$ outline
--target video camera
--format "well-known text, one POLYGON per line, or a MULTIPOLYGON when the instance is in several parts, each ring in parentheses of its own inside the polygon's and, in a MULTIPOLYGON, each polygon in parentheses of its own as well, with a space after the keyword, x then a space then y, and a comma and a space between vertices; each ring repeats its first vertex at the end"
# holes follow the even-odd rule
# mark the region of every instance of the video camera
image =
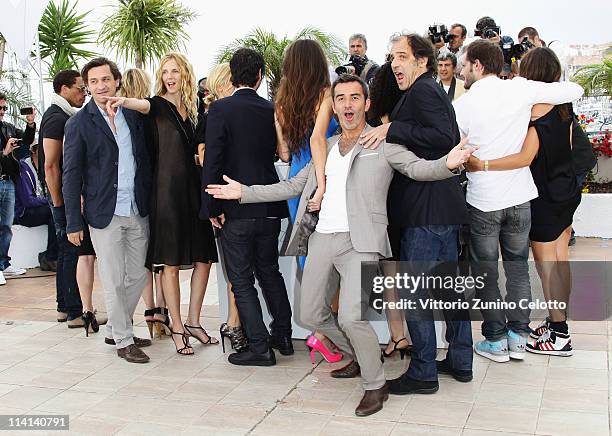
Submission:
POLYGON ((428 35, 431 41, 434 45, 441 42, 448 43, 457 36, 453 34, 449 34, 448 30, 444 24, 434 24, 428 27, 428 35))
POLYGON ((347 63, 336 68, 335 71, 337 75, 346 74, 353 74, 357 76, 361 74, 368 62, 367 58, 357 55, 351 55, 347 63))
POLYGON ((509 36, 503 36, 500 40, 500 46, 502 50, 504 58, 504 64, 511 65, 515 61, 520 59, 528 50, 535 46, 529 41, 527 36, 524 37, 520 44, 514 44, 514 40, 509 36))
POLYGON ((497 35, 501 36, 501 30, 500 26, 487 26, 489 27, 485 27, 482 29, 477 29, 473 32, 475 36, 479 36, 485 39, 489 39, 494 37, 497 35))

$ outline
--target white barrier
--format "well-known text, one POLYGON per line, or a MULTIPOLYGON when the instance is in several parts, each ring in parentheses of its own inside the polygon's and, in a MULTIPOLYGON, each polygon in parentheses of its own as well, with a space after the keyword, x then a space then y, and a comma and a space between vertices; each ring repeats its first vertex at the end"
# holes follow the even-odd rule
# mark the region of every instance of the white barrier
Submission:
POLYGON ((11 265, 20 268, 34 268, 39 266, 38 254, 46 250, 47 244, 48 230, 46 225, 39 226, 31 228, 19 225, 13 225, 12 228, 13 235, 8 253, 11 258, 11 265))

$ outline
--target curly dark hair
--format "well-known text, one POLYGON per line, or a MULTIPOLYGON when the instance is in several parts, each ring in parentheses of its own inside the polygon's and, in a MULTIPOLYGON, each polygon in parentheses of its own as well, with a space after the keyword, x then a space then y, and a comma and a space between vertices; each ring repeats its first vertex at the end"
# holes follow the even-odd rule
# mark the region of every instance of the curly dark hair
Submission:
POLYGON ((385 62, 380 68, 374 77, 370 86, 370 108, 368 112, 368 119, 378 119, 385 115, 389 115, 393 110, 395 106, 403 94, 398 85, 391 67, 391 62, 385 62))
POLYGON ((275 100, 277 117, 284 137, 292 154, 299 155, 306 145, 309 131, 314 127, 318 110, 325 92, 330 87, 330 83, 327 59, 321 46, 317 41, 306 39, 294 41, 287 49, 283 61, 282 76, 275 100))

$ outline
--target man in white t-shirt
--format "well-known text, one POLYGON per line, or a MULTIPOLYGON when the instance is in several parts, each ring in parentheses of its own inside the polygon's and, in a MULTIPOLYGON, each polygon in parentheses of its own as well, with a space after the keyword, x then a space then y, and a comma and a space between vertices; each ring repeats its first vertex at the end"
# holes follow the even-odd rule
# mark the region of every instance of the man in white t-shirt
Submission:
POLYGON ((316 179, 312 164, 309 164, 291 179, 270 185, 245 186, 224 176, 229 185, 208 185, 206 192, 219 199, 239 199, 241 203, 249 203, 284 200, 301 195, 300 201, 287 252, 292 255, 307 255, 299 297, 299 321, 302 325, 314 329, 330 338, 351 361, 345 367, 332 371, 331 376, 337 378, 349 378, 361 375, 365 393, 355 412, 357 416, 366 416, 378 412, 389 395, 389 386, 385 380, 378 339, 368 320, 363 319, 362 309, 370 300, 361 283, 361 262, 376 261, 392 255, 387 234, 387 194, 395 169, 413 179, 430 181, 451 178, 457 174, 449 170, 458 167, 471 153, 471 149, 462 150, 463 142, 438 160, 422 160, 402 146, 384 142, 375 150, 366 149, 358 141, 362 132, 367 131, 365 113, 369 106, 367 84, 357 76, 341 75, 332 86, 333 107, 342 128, 342 135, 330 138, 325 174, 327 179, 326 190, 314 232, 309 236, 304 231, 304 223, 310 220, 313 205, 309 198, 316 188, 316 179), (335 321, 329 304, 339 287, 338 326, 335 321))
MULTIPOLYGON (((453 103, 459 128, 463 137, 468 136, 470 145, 479 147, 477 155, 484 163, 485 171, 468 173, 467 200, 471 223, 470 253, 473 273, 485 276, 485 285, 479 296, 484 301, 498 301, 502 298, 497 284, 499 251, 500 245, 506 276, 507 302, 531 301, 528 265, 529 247, 529 232, 531 224, 530 201, 539 195, 528 167, 513 170, 488 172, 488 161, 520 152, 528 129, 532 106, 537 103, 562 104, 579 98, 584 91, 576 83, 547 83, 532 81, 517 77, 512 80, 502 80, 497 77, 503 66, 503 55, 498 44, 482 39, 469 44, 465 54, 463 72, 466 89, 471 90, 453 103)), ((529 309, 506 310, 483 310, 482 334, 487 339, 475 344, 475 352, 496 362, 507 362, 510 358, 523 359, 529 327, 529 309)))

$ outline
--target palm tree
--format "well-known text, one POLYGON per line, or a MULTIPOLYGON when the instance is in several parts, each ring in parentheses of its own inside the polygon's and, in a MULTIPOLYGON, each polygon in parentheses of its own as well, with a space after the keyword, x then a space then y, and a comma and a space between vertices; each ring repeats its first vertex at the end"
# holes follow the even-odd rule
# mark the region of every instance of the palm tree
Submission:
POLYGON ((168 52, 181 49, 184 45, 184 41, 190 39, 185 30, 186 25, 197 16, 189 9, 182 6, 178 0, 119 0, 119 5, 115 8, 114 12, 103 21, 98 42, 127 60, 135 62, 136 67, 140 68, 159 59, 168 52))
POLYGON ((319 29, 314 27, 305 27, 292 38, 285 36, 280 39, 270 32, 261 28, 255 28, 243 37, 235 40, 220 50, 217 55, 216 62, 225 62, 230 60, 233 54, 238 48, 245 47, 254 49, 263 55, 265 63, 265 73, 268 84, 268 95, 272 100, 280 83, 282 72, 282 64, 286 47, 296 40, 301 39, 312 39, 318 41, 321 45, 331 65, 340 65, 346 56, 346 52, 338 38, 319 29))
POLYGON ((54 1, 50 1, 42 16, 39 26, 40 53, 48 68, 48 77, 52 78, 60 71, 67 69, 78 69, 77 60, 94 56, 94 52, 87 50, 82 46, 95 43, 93 30, 88 29, 84 21, 89 12, 78 15, 76 11, 76 2, 72 3, 68 0, 62 0, 58 7, 54 1))
POLYGON ((601 63, 584 66, 577 71, 573 77, 572 80, 579 84, 584 88, 586 96, 601 96, 603 95, 612 96, 612 57, 604 58, 601 63))

